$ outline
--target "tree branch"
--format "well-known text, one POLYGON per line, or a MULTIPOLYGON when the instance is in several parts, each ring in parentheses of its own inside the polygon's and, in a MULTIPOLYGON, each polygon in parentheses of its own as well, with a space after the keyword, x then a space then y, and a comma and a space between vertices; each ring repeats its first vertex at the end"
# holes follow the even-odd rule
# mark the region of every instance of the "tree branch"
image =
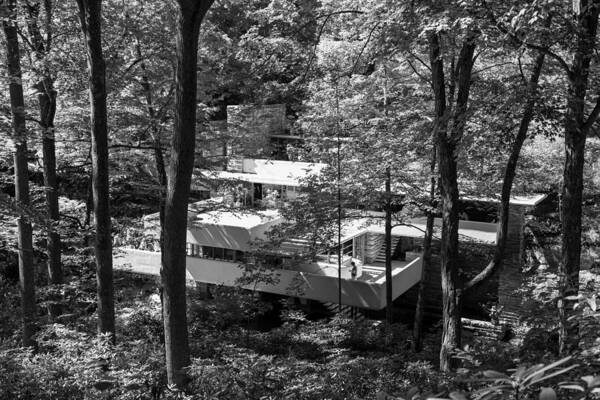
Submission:
POLYGON ((409 59, 406 60, 406 61, 414 73, 425 82, 429 84, 430 85, 432 85, 432 81, 429 79, 424 75, 420 73, 409 59))
POLYGON ((420 64, 428 70, 431 71, 431 67, 421 58, 416 54, 411 52, 408 52, 409 55, 416 60, 419 61, 420 64))
POLYGON ((534 114, 534 109, 539 79, 543 66, 545 56, 546 52, 538 52, 530 79, 528 85, 528 99, 524 108, 518 132, 511 148, 511 152, 505 168, 501 197, 500 210, 500 228, 497 233, 496 246, 493 258, 484 269, 463 286, 463 292, 480 285, 494 274, 501 267, 504 256, 508 234, 509 212, 512 187, 520 154, 523 144, 527 137, 528 128, 534 114))
POLYGON ((570 79, 572 74, 570 68, 568 64, 562 57, 557 54, 553 52, 547 47, 537 44, 530 43, 521 38, 514 32, 510 30, 506 27, 499 21, 498 21, 493 12, 488 6, 486 1, 483 1, 483 6, 487 9, 488 13, 488 17, 493 24, 503 33, 507 35, 514 41, 518 44, 545 54, 556 61, 559 65, 567 74, 570 79))
POLYGON ((587 134, 597 119, 600 114, 600 96, 597 97, 596 103, 593 109, 584 124, 583 129, 583 134, 587 135, 587 134))
POLYGON ((379 22, 376 22, 373 26, 369 32, 366 40, 359 53, 351 70, 349 74, 349 77, 353 75, 359 62, 366 47, 370 41, 372 35, 375 30, 379 25, 379 22))
POLYGON ((323 32, 326 24, 331 16, 331 14, 327 15, 320 28, 317 36, 316 41, 313 47, 313 50, 309 59, 307 66, 303 75, 300 82, 304 82, 309 72, 313 62, 316 55, 316 51, 319 43, 320 43, 320 39, 323 32))

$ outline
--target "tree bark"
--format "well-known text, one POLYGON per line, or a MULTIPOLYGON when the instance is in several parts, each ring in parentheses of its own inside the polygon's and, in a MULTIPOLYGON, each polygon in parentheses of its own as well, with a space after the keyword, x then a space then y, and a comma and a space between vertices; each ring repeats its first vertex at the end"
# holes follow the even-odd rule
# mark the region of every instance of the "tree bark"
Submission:
POLYGON ((20 209, 17 224, 18 232, 19 274, 22 310, 22 343, 24 347, 35 346, 34 340, 36 313, 33 258, 32 229, 26 210, 30 206, 27 149, 27 138, 20 57, 16 19, 16 0, 8 0, 7 7, 9 15, 3 19, 2 23, 6 41, 7 66, 9 78, 9 87, 13 133, 12 137, 15 147, 14 160, 15 192, 16 202, 20 209))
POLYGON ((456 183, 457 173, 454 153, 455 149, 445 137, 442 139, 438 138, 440 144, 438 145, 440 180, 440 188, 442 203, 442 237, 440 254, 441 260, 441 279, 443 302, 443 322, 442 343, 440 353, 440 369, 446 373, 452 369, 451 354, 461 346, 461 320, 459 298, 458 265, 458 188, 456 183))
MULTIPOLYGON (((87 180, 86 203, 86 211, 85 215, 84 226, 90 227, 91 221, 91 215, 93 211, 94 207, 93 200, 93 168, 90 167, 89 171, 87 171, 87 180)), ((85 241, 86 245, 89 243, 88 236, 87 234, 85 241)), ((91 147, 88 155, 91 159, 91 147)))
POLYGON ((458 230, 459 226, 458 209, 459 192, 457 178, 457 144, 461 141, 467 117, 467 110, 471 81, 472 68, 474 63, 474 56, 476 33, 470 33, 463 41, 456 67, 456 73, 452 73, 453 79, 456 75, 457 97, 454 110, 446 104, 444 68, 439 34, 433 33, 429 35, 430 58, 432 74, 432 83, 435 101, 435 109, 440 187, 442 206, 442 236, 440 256, 441 260, 441 278, 443 302, 443 322, 442 341, 440 353, 440 369, 446 372, 452 369, 452 353, 461 346, 461 333, 460 290, 458 276, 458 230), (452 124, 449 133, 448 122, 451 118, 452 124))
POLYGON ((386 167, 385 194, 386 197, 385 202, 385 250, 385 259, 386 293, 386 324, 389 330, 393 321, 393 296, 392 266, 391 257, 392 253, 391 244, 391 239, 392 223, 391 219, 392 215, 391 202, 391 176, 390 167, 386 167))
POLYGON ((436 183, 435 171, 437 160, 437 155, 434 136, 434 145, 432 151, 432 155, 430 167, 431 179, 430 177, 429 210, 427 213, 426 226, 423 242, 422 269, 421 278, 419 282, 413 329, 413 351, 418 352, 422 351, 423 334, 422 330, 423 326, 424 312, 427 281, 427 272, 431 265, 431 261, 432 253, 431 248, 433 236, 435 217, 434 211, 436 207, 436 197, 435 199, 436 183))
MULTIPOLYGON (((56 92, 50 71, 45 66, 41 72, 41 79, 34 85, 37 91, 40 117, 40 125, 42 132, 43 171, 47 214, 54 227, 48 231, 47 242, 48 264, 47 262, 49 284, 62 284, 61 249, 60 235, 56 229, 59 222, 58 189, 56 167, 55 135, 54 120, 56 109, 56 92)), ((35 56, 38 61, 43 61, 50 48, 52 31, 50 25, 52 14, 52 1, 45 1, 46 41, 39 28, 38 22, 39 16, 39 3, 27 4, 29 16, 27 23, 35 56)), ((60 313, 60 309, 55 307, 50 312, 53 317, 60 313)))
POLYGON ((581 231, 584 157, 587 132, 597 117, 594 111, 586 121, 585 114, 585 103, 588 86, 590 62, 594 52, 600 7, 600 0, 582 0, 573 3, 578 34, 569 75, 565 121, 565 158, 563 179, 561 216, 562 234, 561 262, 559 266, 559 299, 558 304, 560 325, 559 330, 559 348, 561 354, 566 354, 578 345, 579 335, 577 325, 569 324, 567 320, 573 309, 574 297, 578 295, 581 248, 581 231))
POLYGON ((98 332, 110 334, 113 343, 115 340, 115 330, 113 288, 112 244, 109 198, 108 145, 105 64, 102 50, 101 35, 101 0, 77 0, 81 27, 85 40, 89 73, 90 101, 91 109, 92 169, 92 187, 95 224, 96 228, 95 242, 98 306, 98 332))
POLYGON ((182 388, 186 381, 186 368, 190 363, 186 310, 186 239, 188 204, 194 160, 197 98, 197 53, 199 29, 204 16, 212 4, 213 0, 196 1, 188 0, 177 0, 178 8, 176 50, 177 55, 175 120, 168 174, 168 179, 163 230, 163 245, 161 275, 163 286, 163 307, 166 361, 168 382, 182 388))
POLYGON ((56 169, 56 162, 55 139, 54 116, 56 108, 56 92, 50 79, 44 79, 42 90, 38 92, 38 100, 40 111, 40 120, 43 133, 42 145, 43 159, 43 170, 46 200, 46 205, 48 216, 53 223, 53 227, 48 233, 47 241, 48 265, 47 263, 49 282, 52 284, 60 284, 63 282, 61 261, 61 239, 57 229, 59 221, 58 188, 56 169))

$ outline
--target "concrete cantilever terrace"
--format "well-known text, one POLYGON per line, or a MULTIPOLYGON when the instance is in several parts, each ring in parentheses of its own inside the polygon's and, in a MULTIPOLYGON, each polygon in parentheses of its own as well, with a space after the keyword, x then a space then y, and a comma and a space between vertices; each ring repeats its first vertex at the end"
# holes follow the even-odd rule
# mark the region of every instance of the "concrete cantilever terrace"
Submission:
MULTIPOLYGON (((224 198, 213 198, 190 205, 187 238, 188 245, 186 262, 188 278, 198 282, 218 285, 241 286, 258 291, 334 303, 338 303, 338 288, 341 283, 343 304, 368 309, 380 310, 385 306, 385 276, 382 255, 385 251, 383 220, 374 211, 365 217, 344 223, 341 243, 344 255, 342 263, 342 279, 338 280, 337 257, 322 255, 312 262, 290 262, 290 255, 304 247, 302 240, 291 239, 280 247, 278 263, 268 268, 257 269, 271 275, 269 279, 257 279, 254 283, 246 285, 248 275, 256 274, 253 260, 249 256, 253 241, 266 239, 265 233, 272 227, 282 222, 282 218, 276 210, 260 210, 230 211, 224 198), (351 274, 351 260, 358 266, 355 278, 351 274)), ((245 204, 269 206, 263 199, 274 192, 281 202, 294 197, 302 179, 313 173, 320 173, 324 164, 248 159, 241 159, 233 171, 201 171, 202 175, 208 180, 244 183, 246 188, 242 192, 250 198, 245 204)), ((392 229, 393 247, 401 253, 400 260, 392 261, 393 293, 394 299, 407 291, 420 280, 422 268, 419 240, 423 237, 425 221, 422 217, 392 229)), ((140 273, 159 275, 161 259, 159 252, 122 248, 115 251, 114 267, 140 273)), ((497 224, 468 221, 460 221, 459 232, 461 239, 491 245, 496 241, 497 224)), ((158 214, 154 214, 143 218, 148 234, 157 233, 158 214)), ((530 206, 537 204, 544 196, 514 199, 510 204, 530 206)), ((492 199, 475 199, 479 201, 496 202, 492 199)))
MULTIPOLYGON (((198 282, 229 286, 238 286, 241 279, 253 270, 244 262, 237 259, 233 251, 243 252, 249 250, 253 240, 266 238, 265 231, 282 220, 276 210, 245 212, 213 211, 194 215, 190 218, 188 230, 188 245, 201 247, 202 255, 189 253, 187 259, 188 278, 198 282), (207 254, 210 249, 223 249, 221 255, 207 254)), ((342 303, 350 306, 378 310, 385 307, 385 280, 384 265, 376 260, 376 254, 381 251, 382 222, 364 219, 353 221, 344 225, 342 242, 353 250, 344 258, 342 266, 342 303), (359 266, 356 278, 351 278, 351 259, 359 266)), ((259 291, 333 303, 338 302, 338 269, 336 257, 328 257, 324 255, 314 262, 280 266, 268 269, 271 279, 258 279, 258 283, 241 286, 259 291)), ((160 275, 160 252, 120 248, 115 255, 114 261, 115 267, 145 274, 160 275)), ((418 253, 401 261, 393 260, 393 299, 397 298, 417 283, 421 275, 421 259, 418 253)), ((461 222, 461 235, 486 243, 495 243, 496 224, 461 222)), ((421 238, 423 233, 424 221, 418 219, 405 226, 394 227, 392 233, 395 238, 421 238)))

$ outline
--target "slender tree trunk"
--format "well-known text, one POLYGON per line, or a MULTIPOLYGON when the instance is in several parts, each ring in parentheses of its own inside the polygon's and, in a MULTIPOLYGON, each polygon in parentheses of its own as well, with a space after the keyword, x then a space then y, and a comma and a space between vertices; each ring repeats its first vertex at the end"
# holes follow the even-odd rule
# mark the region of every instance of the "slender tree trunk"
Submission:
MULTIPOLYGON (((140 67, 142 71, 141 84, 146 102, 147 109, 150 120, 153 143, 153 151, 159 187, 159 246, 161 253, 164 251, 164 243, 163 230, 165 214, 165 196, 167 188, 167 177, 161 140, 161 135, 158 126, 156 111, 154 106, 151 86, 147 73, 146 64, 143 57, 141 49, 141 45, 138 37, 136 37, 136 52, 139 59, 141 60, 140 67)), ((164 321, 163 287, 161 282, 159 282, 159 292, 161 303, 161 314, 164 321)))
POLYGON ((92 149, 92 183, 94 214, 96 230, 95 247, 96 259, 98 306, 98 332, 110 334, 114 343, 115 337, 115 331, 113 287, 112 245, 109 199, 108 144, 105 70, 101 38, 101 0, 77 0, 80 22, 86 45, 90 81, 91 127, 92 149))
POLYGON ((385 194, 386 198, 385 215, 385 265, 386 287, 386 321, 388 330, 393 322, 393 295, 392 266, 391 254, 392 256, 391 241, 392 222, 391 219, 392 215, 391 202, 391 174, 390 167, 386 167, 385 194))
POLYGON ((600 0, 582 0, 573 2, 575 22, 578 29, 578 34, 569 75, 565 121, 565 157, 562 194, 561 220, 562 226, 562 259, 559 265, 559 350, 561 354, 566 354, 578 346, 579 338, 578 325, 568 322, 568 317, 572 314, 574 299, 578 294, 581 250, 581 235, 583 180, 583 173, 586 138, 588 131, 597 118, 600 99, 588 119, 585 118, 585 103, 588 86, 590 62, 595 50, 596 37, 600 7, 600 0))
MULTIPOLYGON (((49 284, 62 284, 61 249, 60 235, 57 230, 59 221, 58 190, 56 167, 55 134, 54 121, 56 109, 56 93, 52 77, 47 67, 43 67, 41 72, 42 76, 35 86, 38 93, 39 117, 42 135, 43 169, 47 215, 54 224, 54 228, 49 230, 47 238, 48 268, 49 284)), ((29 16, 27 23, 28 29, 37 60, 43 63, 51 45, 52 33, 51 25, 52 13, 52 2, 48 0, 44 2, 45 7, 46 41, 43 36, 38 25, 40 3, 32 3, 27 5, 29 16)), ((51 317, 60 314, 60 307, 57 303, 49 307, 51 317)))
POLYGON ((455 148, 444 138, 438 148, 439 158, 440 184, 442 204, 442 227, 441 258, 441 280, 443 300, 443 325, 442 342, 440 354, 440 369, 446 372, 451 370, 451 354, 461 346, 461 317, 459 299, 458 274, 458 227, 459 223, 458 214, 458 189, 456 183, 457 173, 454 152, 455 148))
MULTIPOLYGON (((56 108, 56 92, 53 88, 52 81, 48 78, 43 81, 43 87, 38 87, 38 100, 40 111, 40 120, 43 133, 42 145, 43 161, 43 172, 47 213, 49 218, 53 225, 48 231, 47 236, 47 251, 48 259, 47 263, 48 279, 50 284, 55 285, 59 285, 63 283, 63 278, 61 262, 61 238, 58 231, 59 217, 58 188, 56 169, 55 134, 54 125, 54 116, 56 108)), ((48 311, 51 318, 57 317, 62 311, 59 294, 54 294, 52 297, 54 301, 48 303, 48 311)))
MULTIPOLYGON (((163 152, 162 148, 161 137, 157 119, 156 111, 154 106, 151 85, 147 73, 146 64, 143 58, 139 38, 136 37, 136 50, 138 58, 142 60, 139 65, 142 71, 141 84, 146 102, 147 109, 150 120, 154 150, 155 167, 157 171, 158 183, 160 188, 159 201, 159 216, 160 226, 164 225, 164 217, 165 195, 167 183, 167 178, 163 152)), ((162 251, 163 238, 161 229, 160 246, 162 251)))
POLYGON ((48 259, 48 273, 50 284, 61 284, 63 280, 61 262, 61 242, 60 235, 57 230, 59 221, 58 188, 56 169, 55 134, 54 121, 54 116, 56 108, 56 92, 50 79, 44 79, 42 90, 38 94, 38 99, 40 111, 40 120, 43 133, 42 145, 43 159, 43 169, 47 212, 50 219, 55 225, 48 233, 47 243, 48 259))
POLYGON ((418 352, 422 351, 424 309, 426 298, 427 276, 427 272, 431 265, 432 250, 431 251, 435 217, 434 211, 436 207, 436 201, 435 197, 436 185, 435 169, 437 161, 437 157, 434 136, 434 146, 432 150, 432 155, 430 167, 431 179, 430 177, 429 210, 427 213, 426 226, 423 242, 422 269, 421 278, 419 282, 418 292, 413 329, 413 351, 418 352))
MULTIPOLYGON (((88 172, 87 188, 86 199, 86 212, 84 224, 85 226, 89 227, 91 223, 91 215, 94 209, 93 198, 93 170, 91 167, 88 172)), ((89 156, 91 159, 91 149, 90 147, 89 156)), ((86 236, 86 246, 88 242, 87 235, 86 236)))
POLYGON ((524 107, 518 131, 512 144, 510 154, 505 167, 504 174, 499 211, 499 219, 500 223, 497 235, 494 256, 490 263, 479 273, 463 286, 463 292, 477 287, 490 278, 501 268, 505 250, 507 239, 511 192, 522 147, 527 137, 528 129, 531 121, 534 115, 534 109, 537 97, 538 84, 544 62, 545 56, 545 52, 540 52, 536 57, 531 75, 528 83, 527 92, 527 100, 524 107))
POLYGON ((197 98, 197 53, 199 29, 204 16, 212 4, 212 0, 199 1, 185 0, 178 0, 178 10, 176 48, 177 54, 175 122, 168 176, 163 232, 164 241, 162 255, 161 277, 163 284, 163 307, 166 361, 168 382, 182 388, 186 380, 186 368, 190 362, 186 310, 186 239, 188 204, 194 160, 197 98))
MULTIPOLYGON (((444 371, 450 370, 450 353, 455 345, 456 327, 451 322, 456 309, 454 290, 448 285, 453 281, 452 276, 447 276, 452 273, 452 269, 448 262, 452 260, 452 246, 448 245, 450 241, 448 225, 450 218, 449 211, 452 211, 452 207, 448 207, 448 201, 447 197, 451 194, 440 183, 443 209, 443 231, 441 253, 443 308, 443 329, 440 356, 440 369, 444 371)), ((451 156, 449 161, 446 147, 447 137, 446 95, 443 59, 442 60, 439 38, 436 33, 429 36, 430 59, 432 75, 432 81, 435 103, 435 129, 437 133, 436 138, 439 156, 438 160, 440 177, 445 174, 445 179, 439 178, 447 185, 447 171, 453 160, 451 156)))
POLYGON ((452 353, 461 346, 461 316, 460 305, 461 291, 458 273, 458 230, 459 226, 458 209, 459 192, 457 178, 457 144, 461 141, 467 117, 467 110, 471 81, 476 34, 470 34, 464 39, 456 67, 456 72, 457 88, 456 106, 452 112, 452 129, 448 132, 449 109, 446 104, 444 70, 439 34, 435 33, 430 35, 429 40, 433 90, 435 101, 435 108, 440 186, 442 205, 441 277, 443 304, 443 328, 440 355, 440 370, 449 372, 452 367, 452 353))
POLYGON ((26 210, 30 205, 29 194, 27 147, 27 138, 20 57, 16 20, 16 0, 9 0, 7 6, 9 14, 7 18, 3 18, 2 23, 6 41, 6 46, 8 74, 10 78, 9 88, 11 107, 13 134, 12 138, 15 146, 14 161, 15 187, 16 201, 20 208, 18 222, 19 271, 23 324, 22 339, 23 346, 35 346, 34 340, 36 313, 33 258, 32 229, 26 210))

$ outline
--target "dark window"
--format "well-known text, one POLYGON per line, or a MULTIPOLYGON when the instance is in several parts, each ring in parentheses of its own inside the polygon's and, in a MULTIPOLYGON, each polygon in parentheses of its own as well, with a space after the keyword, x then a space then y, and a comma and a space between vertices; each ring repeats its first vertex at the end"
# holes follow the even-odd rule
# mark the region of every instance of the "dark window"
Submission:
POLYGON ((263 188, 261 183, 254 183, 254 200, 262 200, 263 196, 263 188))
POLYGON ((348 255, 352 256, 353 252, 353 240, 351 239, 342 244, 342 254, 344 255, 348 255))
POLYGON ((235 261, 235 250, 229 249, 224 249, 224 259, 230 261, 235 261))
POLYGON ((190 243, 186 243, 186 252, 187 256, 231 261, 245 261, 245 253, 238 250, 222 248, 218 247, 206 246, 190 243))
POLYGON ((215 258, 214 253, 214 248, 209 246, 202 246, 203 256, 206 258, 215 258))
POLYGON ((235 251, 236 255, 236 261, 244 262, 246 261, 246 257, 244 252, 242 251, 237 250, 235 251))

